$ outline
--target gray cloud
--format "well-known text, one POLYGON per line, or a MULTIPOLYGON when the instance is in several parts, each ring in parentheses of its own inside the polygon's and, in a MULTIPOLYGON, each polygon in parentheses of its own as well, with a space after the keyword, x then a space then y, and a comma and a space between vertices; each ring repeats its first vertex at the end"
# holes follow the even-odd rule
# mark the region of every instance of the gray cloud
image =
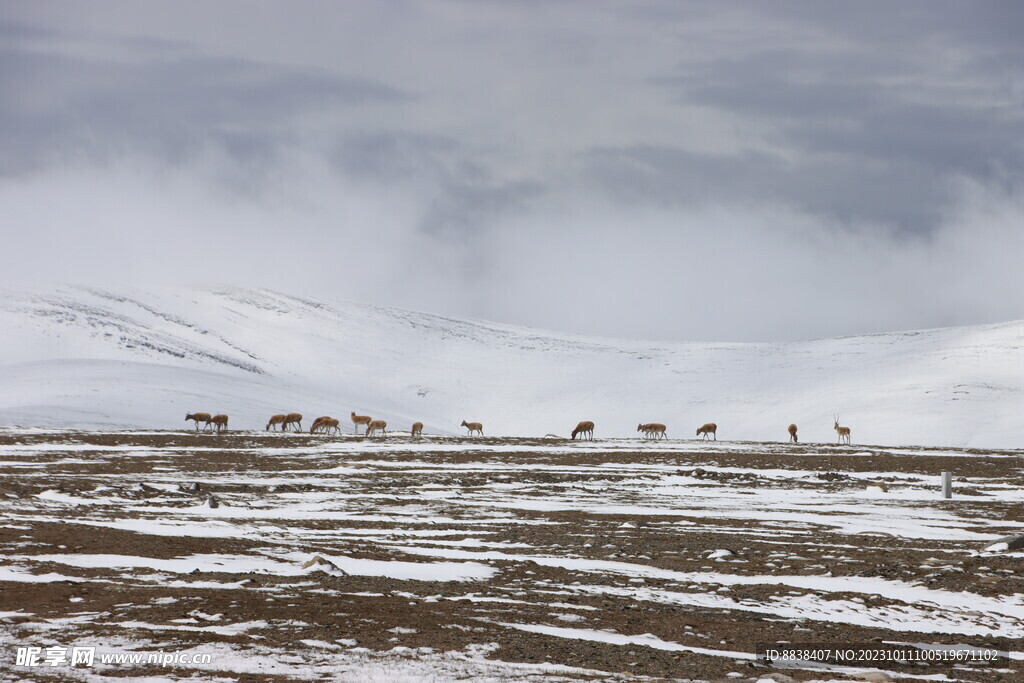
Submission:
POLYGON ((0 285, 36 279, 142 281, 148 278, 221 281, 598 333, 646 337, 754 339, 813 336, 1024 316, 1024 302, 1015 296, 982 299, 985 291, 1018 285, 1000 244, 1012 244, 1024 172, 1024 7, 1005 2, 713 3, 673 1, 522 3, 508 1, 283 5, 256 1, 242 13, 228 3, 208 3, 193 17, 173 2, 146 5, 104 0, 96 3, 27 3, 6 7, 0 26, 0 223, 23 228, 7 240, 0 285), (669 316, 655 304, 668 295, 680 303, 669 316), (773 311, 776 299, 799 302, 793 313, 773 311), (991 242, 964 242, 983 229, 991 242), (779 272, 764 261, 798 263, 779 272), (836 244, 857 261, 836 257, 836 244), (846 273, 849 262, 872 264, 846 273), (698 261, 693 254, 730 256, 698 261))
POLYGON ((333 156, 335 164, 354 180, 370 178, 379 182, 398 183, 406 186, 423 198, 424 210, 417 224, 419 231, 447 241, 475 241, 501 218, 521 212, 546 192, 546 186, 538 180, 515 180, 503 179, 482 161, 483 153, 473 151, 450 136, 402 131, 381 131, 372 133, 350 136, 339 144, 333 156))
POLYGON ((594 149, 581 155, 581 162, 594 190, 640 207, 651 202, 676 207, 705 204, 751 205, 757 203, 788 205, 836 221, 863 222, 901 227, 935 226, 953 199, 942 175, 929 168, 895 159, 877 168, 867 168, 846 158, 822 160, 793 164, 780 155, 750 151, 735 156, 702 154, 671 147, 635 146, 626 148, 594 149))
MULTIPOLYGON (((780 151, 775 159, 754 152, 736 156, 661 153, 660 174, 688 184, 701 177, 709 179, 721 201, 754 196, 794 203, 842 220, 890 223, 899 228, 918 232, 933 230, 953 198, 948 182, 963 176, 995 182, 1024 175, 1024 100, 972 61, 953 74, 932 73, 906 45, 892 46, 892 52, 834 52, 819 54, 799 45, 753 52, 742 56, 682 66, 678 75, 655 79, 654 83, 671 91, 678 106, 707 106, 770 130, 766 142, 780 151)), ((619 158, 636 158, 637 148, 618 150, 619 158)), ((1011 48, 1009 59, 1023 65, 1019 49, 1011 48)), ((608 159, 608 149, 598 156, 608 159)), ((640 155, 652 156, 650 148, 640 155)))
POLYGON ((1 170, 8 174, 86 158, 106 160, 127 154, 147 153, 169 163, 180 163, 213 143, 243 164, 254 159, 264 161, 280 146, 301 137, 302 117, 360 105, 391 105, 409 102, 414 96, 370 78, 341 75, 319 68, 302 68, 229 57, 165 50, 178 45, 170 42, 138 39, 115 42, 119 55, 89 56, 39 48, 39 44, 62 44, 64 34, 6 24, 0 36, 21 36, 34 45, 18 46, 19 40, 6 40, 0 50, 0 92, 8 93, 0 99, 0 150, 4 151, 1 170))

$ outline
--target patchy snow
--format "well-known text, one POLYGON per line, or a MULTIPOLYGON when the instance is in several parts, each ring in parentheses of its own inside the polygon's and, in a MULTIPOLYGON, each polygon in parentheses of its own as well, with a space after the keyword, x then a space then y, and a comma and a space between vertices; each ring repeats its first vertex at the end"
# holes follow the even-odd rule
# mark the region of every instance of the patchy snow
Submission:
POLYGON ((722 657, 738 660, 754 660, 756 656, 752 653, 693 647, 663 640, 651 634, 628 636, 608 631, 574 628, 512 623, 501 623, 502 626, 528 632, 545 634, 563 638, 569 638, 621 645, 638 645, 650 647, 661 650, 676 651, 683 651, 722 657))
POLYGON ((0 582, 4 581, 28 583, 47 583, 65 581, 78 581, 89 580, 54 573, 38 574, 31 573, 27 569, 10 566, 0 566, 0 582))
MULTIPOLYGON (((51 562, 79 567, 139 568, 183 574, 195 571, 230 573, 266 573, 278 575, 300 575, 305 573, 302 564, 312 558, 308 553, 291 552, 279 555, 286 561, 251 555, 236 556, 228 555, 194 555, 180 558, 163 559, 118 555, 82 554, 45 554, 17 557, 12 559, 40 562, 51 562)), ((475 562, 445 562, 437 563, 370 560, 333 555, 322 555, 347 574, 365 576, 381 576, 404 580, 453 581, 482 580, 494 575, 495 569, 475 562)))
POLYGON ((222 635, 235 635, 244 633, 251 630, 268 628, 269 624, 265 621, 257 621, 241 622, 232 624, 196 626, 163 624, 153 624, 137 621, 126 621, 124 622, 112 622, 112 624, 126 629, 143 629, 157 631, 190 631, 206 633, 214 633, 222 635))
MULTIPOLYGON (((195 637, 226 660, 194 669, 212 677, 232 672, 312 678, 491 677, 500 680, 589 676, 563 664, 508 664, 499 650, 434 651, 433 632, 441 628, 500 641, 582 640, 614 647, 686 652, 724 660, 752 657, 741 645, 671 630, 664 622, 634 626, 643 614, 725 614, 742 622, 801 628, 854 626, 910 640, 1024 639, 1024 594, 1017 594, 1008 554, 979 550, 1024 528, 1009 511, 1023 500, 1016 467, 1002 454, 994 475, 987 453, 956 482, 978 494, 942 501, 935 468, 914 458, 963 457, 938 448, 896 458, 898 449, 875 447, 833 481, 820 478, 834 462, 832 446, 802 446, 797 456, 782 444, 660 444, 653 448, 634 440, 588 442, 584 448, 511 439, 484 444, 439 437, 426 444, 399 438, 379 441, 311 441, 278 448, 288 437, 238 435, 229 449, 245 467, 232 467, 218 449, 194 450, 188 436, 151 434, 163 447, 132 451, 116 444, 91 452, 92 464, 61 463, 64 443, 42 443, 12 459, 33 465, 8 471, 12 495, 0 496, 7 540, 0 582, 27 590, 53 590, 58 599, 5 614, 14 621, 0 625, 0 644, 20 628, 56 639, 107 623, 169 643, 195 637), (331 627, 311 616, 270 618, 263 605, 338 605, 331 627), (135 605, 94 605, 96 581, 146 596, 135 605), (891 546, 922 562, 878 573, 891 546), (182 489, 197 481, 224 504, 213 510, 182 489), (294 634, 293 651, 267 647, 267 629, 294 634), (193 539, 186 552, 172 558, 163 548, 174 538, 193 539), (329 576, 304 565, 318 556, 338 569, 329 576), (928 574, 952 574, 967 581, 932 582, 928 574), (385 631, 383 650, 363 633, 385 631), (442 614, 440 624, 405 617, 442 614), (352 632, 349 617, 370 618, 352 632), (77 529, 55 542, 61 525, 77 529), (889 491, 863 489, 884 480, 889 491), (240 614, 244 602, 257 607, 240 614)), ((137 433, 90 433, 97 442, 131 441, 137 433)), ((39 432, 6 430, 8 438, 37 438, 39 432)))

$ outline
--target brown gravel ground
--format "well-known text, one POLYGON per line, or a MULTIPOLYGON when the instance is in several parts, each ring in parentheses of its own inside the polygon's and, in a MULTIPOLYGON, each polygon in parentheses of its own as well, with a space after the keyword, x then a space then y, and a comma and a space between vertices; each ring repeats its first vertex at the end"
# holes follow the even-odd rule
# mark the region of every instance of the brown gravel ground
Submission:
MULTIPOLYGON (((255 555, 299 549, 306 553, 411 562, 444 561, 402 551, 405 530, 451 531, 438 538, 503 544, 499 552, 630 563, 677 572, 724 572, 740 576, 784 575, 874 577, 993 598, 1024 593, 1019 557, 975 554, 984 543, 843 532, 831 526, 683 514, 649 514, 462 505, 462 501, 421 499, 422 486, 444 487, 478 501, 500 484, 515 484, 517 500, 614 499, 615 504, 648 506, 643 488, 667 474, 683 474, 755 499, 760 491, 784 485, 758 472, 766 468, 816 471, 821 476, 786 480, 789 489, 843 493, 866 485, 855 473, 876 472, 895 498, 907 481, 898 474, 932 475, 951 470, 960 492, 954 501, 929 501, 928 506, 968 522, 964 530, 1007 534, 1024 521, 1021 504, 997 501, 994 485, 1024 485, 1020 452, 918 449, 920 456, 858 446, 733 444, 725 448, 682 442, 673 451, 574 448, 552 439, 444 439, 445 450, 403 450, 407 437, 387 437, 395 447, 387 452, 331 451, 331 438, 244 432, 217 436, 180 432, 0 432, 0 563, 70 577, 47 583, 0 581, 0 630, 6 644, 95 643, 135 636, 169 651, 207 644, 254 645, 300 657, 304 641, 357 641, 359 647, 385 653, 398 646, 444 652, 497 643, 492 659, 508 662, 553 663, 603 672, 569 678, 648 677, 653 679, 754 680, 770 670, 758 662, 636 645, 617 645, 520 631, 502 624, 542 625, 652 635, 666 642, 713 650, 752 653, 756 643, 784 641, 843 644, 903 641, 976 645, 1020 652, 1020 643, 1008 638, 900 631, 817 620, 784 618, 770 613, 646 600, 636 589, 684 594, 724 593, 734 600, 761 603, 816 591, 772 583, 716 587, 654 576, 640 583, 623 574, 578 571, 507 559, 479 560, 497 571, 483 581, 416 581, 367 576, 240 574, 199 571, 175 575, 149 568, 80 567, 31 557, 55 554, 108 554, 170 560, 203 554, 255 555), (101 525, 112 520, 173 519, 172 511, 197 510, 189 519, 202 518, 201 504, 211 495, 234 509, 292 504, 302 495, 344 494, 345 511, 374 519, 268 519, 265 524, 292 531, 215 537, 155 535, 101 525), (233 635, 196 631, 125 629, 124 622, 170 625, 196 619, 196 610, 227 623, 264 622, 268 625, 233 635), (97 501, 97 505, 48 502, 38 496, 46 490, 97 501), (88 612, 92 619, 47 630, 38 626, 88 612), (220 582, 216 590, 174 585, 170 580, 220 582), (199 483, 196 490, 164 490, 155 483, 199 483), (383 459, 438 467, 383 467, 372 464, 383 459), (706 557, 719 548, 735 553, 720 563, 706 557), (452 470, 444 467, 474 463, 494 469, 452 470), (564 452, 534 452, 529 448, 566 445, 564 452), (45 449, 28 454, 4 450, 26 445, 45 449), (600 465, 661 466, 654 470, 600 465), (714 467, 741 468, 742 472, 708 471, 714 467), (499 453, 480 449, 489 446, 511 447, 499 453), (334 536, 338 526, 356 532, 334 536), (355 471, 332 473, 341 464, 355 471)), ((903 675, 943 673, 963 681, 1022 681, 1021 661, 966 667, 897 665, 883 667, 903 675)), ((78 680, 67 670, 31 671, 14 667, 12 647, 0 655, 2 680, 78 680)), ((196 670, 126 665, 102 674, 113 679, 152 676, 190 677, 196 670)), ((862 600, 866 611, 898 606, 899 601, 877 595, 828 593, 828 600, 862 600)), ((295 680, 293 675, 218 673, 232 680, 295 680)), ((823 678, 815 671, 785 669, 797 681, 823 678)), ((225 524, 252 523, 252 519, 216 518, 225 524)), ((854 674, 836 673, 823 677, 858 680, 854 674)), ((364 441, 346 436, 347 447, 364 441)))

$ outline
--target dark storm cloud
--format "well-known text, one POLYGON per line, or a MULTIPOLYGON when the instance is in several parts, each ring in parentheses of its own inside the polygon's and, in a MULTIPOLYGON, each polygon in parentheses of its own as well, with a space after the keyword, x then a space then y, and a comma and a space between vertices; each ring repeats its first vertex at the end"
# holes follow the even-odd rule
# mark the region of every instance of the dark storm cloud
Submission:
MULTIPOLYGON (((717 199, 724 201, 755 197, 796 204, 845 220, 869 220, 915 231, 933 230, 939 217, 953 199, 946 182, 964 176, 998 183, 1024 175, 1024 101, 976 61, 969 61, 953 74, 939 78, 919 61, 920 55, 905 45, 893 46, 892 52, 809 54, 806 47, 796 45, 791 48, 754 51, 744 56, 681 66, 677 75, 655 79, 655 83, 669 90, 677 106, 707 106, 771 131, 767 140, 800 160, 787 163, 757 155, 705 157, 665 153, 656 176, 674 177, 679 185, 710 179, 717 199)), ((627 160, 638 155, 636 149, 622 149, 616 155, 627 160)), ((651 188, 663 189, 664 181, 651 188)))
MULTIPOLYGON (((909 2, 893 3, 886 0, 868 0, 856 3, 824 3, 813 0, 803 0, 796 2, 777 3, 765 16, 785 17, 794 22, 827 29, 835 35, 855 38, 861 43, 902 48, 904 53, 912 55, 922 47, 921 40, 930 37, 942 40, 945 47, 969 46, 974 50, 990 50, 1004 53, 1008 50, 1020 53, 1020 31, 1024 24, 1024 6, 1014 0, 989 0, 981 2, 961 2, 957 0, 936 0, 929 2, 909 2)), ((752 2, 747 7, 755 7, 758 3, 752 2)))
POLYGON ((677 103, 710 105, 751 118, 777 120, 787 143, 809 152, 854 154, 877 158, 899 158, 953 170, 982 171, 994 164, 1020 169, 1024 110, 1007 99, 999 83, 985 83, 985 73, 963 75, 969 80, 973 75, 978 81, 955 87, 930 86, 922 76, 914 86, 912 74, 886 71, 891 63, 876 56, 853 63, 849 58, 814 58, 810 66, 799 66, 806 56, 796 52, 771 51, 702 67, 700 74, 667 78, 657 81, 675 90, 677 103), (888 83, 887 78, 899 76, 901 84, 888 83))
POLYGON ((1024 290, 1016 274, 1024 162, 1024 5, 1016 2, 693 2, 671 0, 534 2, 442 0, 413 3, 200 3, 185 10, 175 0, 68 2, 5 5, 0 23, 0 223, 25 225, 5 251, 25 255, 0 271, 7 282, 35 277, 140 279, 158 273, 184 281, 230 278, 232 282, 588 332, 629 336, 720 339, 788 338, 1024 317, 1024 290), (657 304, 669 293, 679 310, 664 316, 657 304), (715 293, 693 304, 692 291, 715 293))
POLYGON ((424 210, 418 222, 418 230, 441 239, 472 242, 488 231, 499 219, 520 213, 546 192, 546 186, 538 180, 505 180, 482 162, 483 153, 471 150, 450 136, 402 131, 381 131, 350 136, 337 146, 333 159, 338 168, 355 180, 371 178, 383 182, 402 184, 424 197, 424 210))
POLYGON ((635 146, 626 148, 595 149, 580 156, 592 185, 606 195, 637 205, 655 202, 668 206, 685 206, 709 203, 748 205, 763 203, 787 205, 829 218, 852 222, 865 221, 898 227, 935 225, 950 196, 942 175, 918 164, 894 161, 869 169, 848 159, 830 159, 793 164, 781 156, 760 152, 748 152, 733 156, 702 154, 671 147, 635 146))
MULTIPOLYGON (((98 58, 18 46, 19 40, 6 40, 0 50, 0 134, 1 172, 11 174, 84 158, 106 159, 145 150, 163 160, 176 163, 212 143, 240 161, 267 157, 281 144, 300 135, 292 127, 303 115, 318 114, 340 107, 409 102, 413 96, 369 78, 343 76, 321 69, 293 67, 235 58, 150 51, 162 41, 130 41, 117 43, 117 48, 129 49, 130 59, 118 54, 98 58)), ((36 41, 59 39, 62 34, 29 30, 7 24, 3 35, 22 35, 36 41)))

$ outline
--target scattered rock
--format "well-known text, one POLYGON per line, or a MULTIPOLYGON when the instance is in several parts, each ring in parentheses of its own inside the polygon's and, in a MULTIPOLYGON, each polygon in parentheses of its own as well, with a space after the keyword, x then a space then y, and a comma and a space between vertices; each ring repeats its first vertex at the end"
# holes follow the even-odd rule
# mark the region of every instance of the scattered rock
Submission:
POLYGON ((320 555, 317 555, 302 565, 303 570, 316 571, 320 571, 332 576, 348 576, 348 574, 334 563, 320 555))
POLYGON ((885 683, 893 680, 889 675, 883 672, 867 672, 856 674, 859 678, 860 681, 864 681, 872 683, 885 683))
POLYGON ((796 683, 795 679, 785 674, 772 672, 774 673, 763 674, 758 680, 757 683, 766 683, 770 682, 779 683, 796 683))
POLYGON ((207 505, 211 508, 217 508, 220 506, 220 502, 215 496, 211 495, 206 501, 207 505))
POLYGON ((127 497, 148 499, 160 496, 164 496, 168 495, 168 491, 144 483, 140 483, 135 491, 125 491, 127 497))
POLYGON ((984 552, 997 552, 1014 551, 1024 549, 1024 535, 1014 535, 1002 537, 984 548, 984 552))

